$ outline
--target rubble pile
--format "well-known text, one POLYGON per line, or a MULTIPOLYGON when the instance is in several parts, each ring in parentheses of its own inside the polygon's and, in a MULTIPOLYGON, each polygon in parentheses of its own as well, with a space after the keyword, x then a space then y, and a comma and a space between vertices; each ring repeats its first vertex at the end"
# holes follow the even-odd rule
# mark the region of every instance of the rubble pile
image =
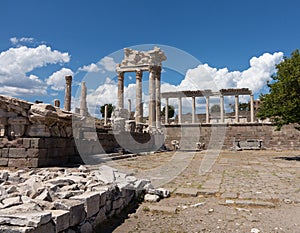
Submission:
POLYGON ((13 172, 6 170, 0 170, 0 232, 19 232, 42 233, 62 232, 66 233, 87 232, 93 232, 97 225, 118 214, 131 202, 139 195, 146 190, 153 188, 150 181, 137 178, 120 172, 116 169, 104 165, 96 168, 94 167, 81 166, 78 168, 45 168, 30 170, 17 170, 13 172))

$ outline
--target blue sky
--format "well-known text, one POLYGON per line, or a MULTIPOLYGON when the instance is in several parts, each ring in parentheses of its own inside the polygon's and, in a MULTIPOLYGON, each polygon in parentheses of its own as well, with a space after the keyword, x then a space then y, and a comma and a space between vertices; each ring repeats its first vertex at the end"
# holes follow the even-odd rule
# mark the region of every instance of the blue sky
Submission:
MULTIPOLYGON (((89 67, 92 63, 96 64, 102 59, 126 47, 143 44, 155 44, 171 46, 186 52, 208 66, 198 67, 198 72, 208 71, 214 80, 227 80, 224 87, 232 87, 253 82, 263 82, 267 80, 267 76, 251 80, 242 77, 260 73, 264 75, 271 75, 273 65, 281 59, 283 55, 290 56, 291 52, 298 48, 300 40, 299 17, 300 2, 296 0, 277 1, 261 0, 246 1, 234 0, 224 1, 220 0, 160 1, 156 0, 148 1, 137 0, 117 1, 98 1, 60 0, 44 1, 32 0, 22 1, 1 0, 0 5, 0 51, 2 55, 0 59, 0 94, 9 94, 32 101, 39 99, 49 103, 55 98, 63 99, 63 91, 61 86, 55 86, 52 82, 62 83, 58 76, 70 70, 74 76, 74 98, 77 90, 76 84, 83 80, 86 74, 84 66, 89 67), (254 70, 249 70, 251 58, 253 62, 254 70), (19 70, 19 74, 15 76, 13 70, 19 70), (13 65, 19 58, 23 61, 13 65), (36 89, 29 86, 36 85, 36 89), (56 76, 52 74, 59 71, 56 76)), ((165 69, 163 76, 164 82, 178 86, 187 74, 178 75, 165 69)), ((259 84, 255 94, 265 91, 265 84, 259 84)), ((196 81, 200 83, 202 77, 205 81, 210 77, 200 75, 196 81)), ((113 80, 113 74, 110 81, 102 80, 99 85, 113 80)), ((97 85, 89 91, 97 90, 97 85)), ((197 77, 197 69, 193 75, 197 77)))

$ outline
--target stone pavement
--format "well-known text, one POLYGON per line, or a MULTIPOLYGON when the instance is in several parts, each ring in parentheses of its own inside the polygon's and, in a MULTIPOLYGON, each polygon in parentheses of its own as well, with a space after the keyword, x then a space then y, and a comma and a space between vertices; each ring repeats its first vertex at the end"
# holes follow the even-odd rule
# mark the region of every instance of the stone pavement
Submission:
MULTIPOLYGON (((267 150, 263 151, 222 151, 209 171, 204 174, 199 175, 199 168, 207 152, 189 152, 193 158, 186 169, 171 181, 162 186, 172 191, 171 197, 156 203, 143 203, 135 214, 129 217, 122 225, 117 227, 114 232, 296 232, 300 232, 300 151, 283 151, 279 152, 267 150), (177 208, 174 214, 164 213, 166 207, 177 208)), ((124 161, 120 161, 119 165, 133 169, 137 175, 140 172, 144 173, 147 168, 146 164, 151 168, 162 166, 172 159, 172 153, 167 160, 167 154, 163 154, 160 162, 158 155, 140 158, 124 161)))

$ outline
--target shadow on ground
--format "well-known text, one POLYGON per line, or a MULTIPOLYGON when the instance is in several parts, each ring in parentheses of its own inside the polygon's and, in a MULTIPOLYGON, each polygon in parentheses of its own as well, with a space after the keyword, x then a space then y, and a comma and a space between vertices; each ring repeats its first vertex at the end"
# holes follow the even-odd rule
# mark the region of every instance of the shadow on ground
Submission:
POLYGON ((106 221, 97 226, 94 232, 95 233, 110 233, 112 232, 119 226, 123 223, 125 222, 125 220, 129 218, 128 215, 136 212, 140 204, 139 202, 134 202, 124 209, 121 213, 116 216, 114 216, 106 221))
POLYGON ((296 156, 290 157, 286 156, 283 156, 279 157, 275 157, 275 159, 280 159, 290 161, 300 161, 300 156, 296 156))

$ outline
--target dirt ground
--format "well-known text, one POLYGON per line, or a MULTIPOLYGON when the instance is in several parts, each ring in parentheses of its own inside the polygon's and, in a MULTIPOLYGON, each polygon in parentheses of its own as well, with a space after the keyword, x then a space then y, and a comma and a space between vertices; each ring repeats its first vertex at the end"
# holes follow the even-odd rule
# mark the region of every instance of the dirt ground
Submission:
POLYGON ((156 203, 144 202, 140 204, 128 214, 128 212, 114 219, 114 223, 102 228, 98 232, 114 232, 118 233, 133 232, 236 232, 277 232, 300 233, 300 151, 283 151, 279 152, 266 150, 264 151, 223 151, 216 156, 213 152, 204 151, 200 152, 160 153, 121 160, 115 163, 121 168, 129 171, 138 176, 148 171, 160 171, 159 177, 164 173, 172 173, 174 177, 160 186, 168 189, 172 192, 171 197, 163 199, 156 203), (163 167, 167 164, 172 164, 173 168, 183 163, 188 160, 186 168, 175 176, 169 168, 163 167), (211 168, 203 172, 203 163, 205 168, 211 168), (154 170, 161 167, 162 169, 154 170))

